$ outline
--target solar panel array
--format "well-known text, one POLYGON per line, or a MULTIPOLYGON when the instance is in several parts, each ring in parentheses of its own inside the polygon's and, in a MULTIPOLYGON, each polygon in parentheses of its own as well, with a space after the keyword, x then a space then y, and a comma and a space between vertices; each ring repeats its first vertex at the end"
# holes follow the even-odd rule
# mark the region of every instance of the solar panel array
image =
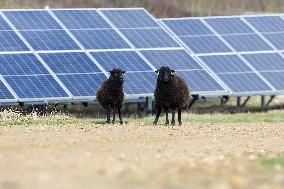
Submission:
POLYGON ((83 101, 94 100, 98 88, 108 76, 108 71, 114 68, 120 68, 126 71, 125 80, 125 92, 128 98, 153 95, 156 81, 155 70, 162 66, 170 66, 189 83, 192 93, 203 96, 212 95, 266 95, 283 94, 284 90, 284 46, 282 42, 284 38, 284 19, 282 15, 237 16, 225 17, 215 17, 168 19, 156 20, 143 8, 131 8, 129 9, 76 9, 4 10, 0 11, 0 104, 9 104, 18 102, 83 101))
POLYGON ((155 87, 156 77, 154 70, 163 65, 169 65, 188 81, 194 94, 206 95, 227 94, 227 90, 215 74, 208 71, 203 64, 185 50, 179 42, 175 39, 146 11, 140 8, 132 9, 87 9, 23 10, 0 10, 0 103, 27 102, 72 101, 76 100, 81 101, 94 99, 98 87, 108 76, 108 72, 113 68, 121 68, 126 70, 125 93, 130 97, 152 95, 155 87))
POLYGON ((233 95, 256 95, 283 94, 284 90, 283 80, 284 78, 284 53, 283 55, 284 46, 282 42, 284 38, 284 19, 282 15, 259 15, 257 16, 241 16, 190 18, 162 19, 160 21, 172 34, 190 53, 194 57, 204 64, 210 70, 218 76, 230 90, 233 95))

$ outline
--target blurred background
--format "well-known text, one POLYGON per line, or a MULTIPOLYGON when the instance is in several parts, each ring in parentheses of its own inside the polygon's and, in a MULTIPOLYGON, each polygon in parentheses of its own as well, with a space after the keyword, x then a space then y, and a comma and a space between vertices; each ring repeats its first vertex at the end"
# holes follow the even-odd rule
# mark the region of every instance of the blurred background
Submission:
POLYGON ((90 7, 88 8, 95 7, 93 8, 102 7, 144 7, 158 18, 171 17, 194 16, 228 15, 237 14, 244 14, 270 12, 284 12, 284 0, 0 0, 0 8, 43 8, 47 5, 52 8, 65 7, 90 7))

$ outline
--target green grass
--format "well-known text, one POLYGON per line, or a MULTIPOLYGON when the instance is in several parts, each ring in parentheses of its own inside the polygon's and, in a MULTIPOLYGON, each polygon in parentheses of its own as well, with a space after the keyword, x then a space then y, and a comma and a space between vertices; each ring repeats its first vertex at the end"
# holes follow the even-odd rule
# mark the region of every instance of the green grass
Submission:
POLYGON ((260 158, 260 163, 264 166, 269 167, 277 165, 281 165, 279 166, 284 167, 284 155, 283 153, 277 157, 264 157, 260 158))
MULTIPOLYGON (((0 126, 4 126, 23 125, 27 126, 30 125, 64 125, 68 124, 85 125, 105 124, 105 118, 92 118, 89 116, 84 117, 84 116, 73 115, 63 114, 56 114, 45 116, 38 116, 35 114, 24 115, 16 112, 10 111, 4 111, 0 113, 0 126)), ((274 110, 266 112, 250 113, 245 113, 227 114, 223 113, 207 114, 196 114, 184 113, 182 119, 184 123, 284 123, 284 110, 274 110)), ((149 116, 142 118, 128 117, 123 119, 128 123, 132 123, 151 124, 155 116, 149 116)), ((162 116, 159 120, 160 124, 164 123, 166 117, 162 116)))
MULTIPOLYGON (((187 122, 192 123, 284 123, 284 111, 282 110, 274 110, 272 111, 266 112, 246 113, 242 113, 228 114, 224 113, 202 114, 193 114, 187 113, 182 115, 182 119, 185 124, 187 122)), ((152 117, 148 117, 139 119, 131 119, 127 121, 129 121, 146 123, 150 123, 154 120, 154 116, 150 116, 152 117)), ((162 116, 159 121, 162 123, 165 121, 165 116, 162 116)), ((171 118, 171 115, 169 115, 169 118, 171 118)))

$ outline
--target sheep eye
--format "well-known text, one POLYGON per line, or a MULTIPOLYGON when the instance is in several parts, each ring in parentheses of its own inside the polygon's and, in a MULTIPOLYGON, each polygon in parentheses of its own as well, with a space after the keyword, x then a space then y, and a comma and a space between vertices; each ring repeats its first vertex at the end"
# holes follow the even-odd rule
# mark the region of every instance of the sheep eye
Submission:
POLYGON ((161 73, 158 71, 155 73, 158 75, 161 73))

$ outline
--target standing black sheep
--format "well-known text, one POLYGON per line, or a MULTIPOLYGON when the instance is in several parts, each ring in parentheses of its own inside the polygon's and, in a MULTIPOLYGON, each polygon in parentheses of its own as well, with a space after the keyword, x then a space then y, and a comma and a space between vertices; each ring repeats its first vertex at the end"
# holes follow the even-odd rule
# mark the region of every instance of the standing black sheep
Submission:
POLYGON ((98 101, 107 111, 107 123, 110 123, 110 116, 111 108, 113 111, 113 118, 112 122, 114 125, 115 119, 115 110, 117 109, 119 115, 120 123, 121 124, 123 123, 121 115, 121 111, 120 111, 124 100, 124 96, 123 87, 124 80, 123 76, 125 72, 119 69, 112 69, 114 70, 110 71, 110 75, 109 79, 106 80, 98 90, 96 96, 98 101))
POLYGON ((168 67, 161 67, 160 69, 156 71, 157 75, 158 75, 156 88, 154 93, 155 99, 155 107, 157 111, 157 114, 155 119, 153 123, 157 124, 162 108, 164 108, 166 115, 166 123, 164 124, 168 125, 169 124, 168 115, 168 110, 171 109, 172 111, 172 119, 171 124, 175 126, 175 110, 178 109, 178 121, 180 126, 182 124, 181 117, 181 108, 186 107, 188 106, 189 102, 189 90, 186 82, 181 78, 175 74, 174 75, 174 70, 172 70, 168 67))

